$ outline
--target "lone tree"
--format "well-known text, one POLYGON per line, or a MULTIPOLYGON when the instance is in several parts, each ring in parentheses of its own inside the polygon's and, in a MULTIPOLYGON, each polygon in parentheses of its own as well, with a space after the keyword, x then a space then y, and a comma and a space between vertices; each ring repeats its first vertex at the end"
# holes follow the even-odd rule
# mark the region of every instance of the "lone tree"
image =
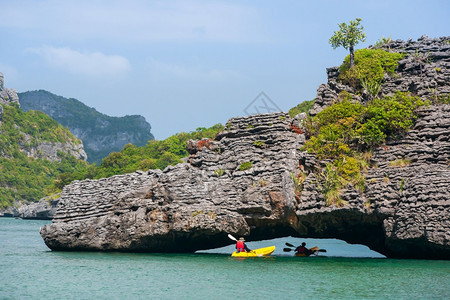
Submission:
POLYGON ((343 23, 339 24, 340 31, 335 31, 333 36, 329 39, 329 43, 332 45, 333 49, 341 46, 350 51, 350 68, 354 68, 354 46, 360 42, 360 41, 364 42, 366 40, 366 36, 364 32, 363 33, 364 28, 360 23, 362 19, 357 17, 355 21, 350 21, 350 25, 343 23))

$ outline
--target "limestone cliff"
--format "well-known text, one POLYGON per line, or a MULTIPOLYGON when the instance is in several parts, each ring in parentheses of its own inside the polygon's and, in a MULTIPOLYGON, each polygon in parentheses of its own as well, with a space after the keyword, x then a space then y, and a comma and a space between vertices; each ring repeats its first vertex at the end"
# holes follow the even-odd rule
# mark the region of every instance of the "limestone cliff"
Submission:
POLYGON ((142 146, 146 145, 148 141, 154 139, 151 133, 151 126, 142 116, 136 115, 121 117, 112 117, 101 113, 77 100, 72 98, 68 99, 43 90, 19 93, 19 97, 21 106, 24 111, 33 110, 39 110, 45 113, 67 128, 78 138, 82 140, 90 163, 95 163, 100 164, 103 158, 112 152, 121 150, 125 144, 131 143, 137 146, 142 146))
MULTIPOLYGON (((191 155, 188 162, 160 171, 139 172, 98 180, 77 181, 64 188, 53 223, 40 230, 45 242, 52 250, 90 250, 168 252, 187 252, 230 244, 225 234, 245 235, 249 240, 264 239, 289 235, 305 237, 339 238, 352 243, 364 244, 388 257, 450 259, 450 104, 423 107, 414 126, 403 139, 390 141, 374 151, 372 166, 366 173, 366 188, 361 194, 350 185, 343 191, 342 198, 349 203, 343 207, 327 206, 323 194, 318 191, 318 180, 314 171, 323 164, 312 155, 300 150, 305 140, 300 122, 283 113, 259 115, 243 118, 233 118, 226 125, 225 130, 214 139, 192 142, 188 145, 191 155), (294 180, 300 171, 307 174, 301 194, 295 194, 294 180), (393 162, 402 159, 409 162, 401 167, 393 162)), ((439 95, 447 93, 449 86, 449 66, 450 50, 445 39, 432 40, 423 38, 417 42, 409 41, 405 49, 429 46, 434 70, 424 71, 430 66, 408 67, 410 56, 405 56, 398 69, 409 71, 396 78, 384 78, 382 93, 389 94, 395 81, 401 89, 411 90, 425 98, 433 95, 423 82, 435 82, 433 93, 439 95)), ((329 83, 319 87, 314 114, 329 105, 341 90, 353 91, 337 81, 337 68, 328 69, 329 83)), ((403 43, 396 40, 390 47, 403 43)))
MULTIPOLYGON (((23 131, 17 123, 15 126, 20 132, 20 138, 16 140, 11 140, 12 143, 17 143, 19 149, 29 157, 43 159, 47 159, 51 161, 56 161, 61 159, 58 156, 58 152, 68 153, 78 159, 86 160, 87 156, 82 143, 71 134, 67 134, 67 135, 63 142, 51 141, 41 138, 33 136, 23 131)), ((16 105, 20 107, 19 99, 17 94, 14 89, 9 89, 4 87, 4 77, 2 73, 0 73, 0 104, 9 105, 16 105)), ((1 127, 2 123, 3 109, 2 105, 0 105, 0 134, 4 133, 1 127)), ((0 155, 4 155, 4 149, 0 149, 0 155)))
MULTIPOLYGON (((385 44, 382 48, 394 52, 400 52, 405 54, 404 58, 400 61, 395 76, 385 75, 380 89, 379 96, 385 96, 392 95, 395 91, 410 92, 419 96, 425 100, 441 95, 450 93, 450 37, 444 37, 431 39, 424 35, 416 41, 410 40, 406 41, 398 40, 385 44)), ((370 98, 369 94, 365 91, 361 94, 355 89, 338 81, 339 72, 337 67, 327 68, 328 82, 319 86, 311 114, 315 115, 333 102, 341 91, 346 91, 350 93, 362 103, 366 103, 370 98)))
POLYGON ((0 103, 7 104, 15 103, 19 104, 19 101, 18 96, 15 90, 13 89, 9 89, 4 86, 4 77, 3 73, 0 72, 0 103))
POLYGON ((19 105, 18 96, 15 90, 13 89, 9 89, 4 86, 4 77, 3 73, 0 72, 0 127, 2 123, 3 108, 1 104, 11 105, 9 104, 14 103, 15 103, 19 105))
POLYGON ((290 130, 290 119, 287 114, 270 114, 244 118, 236 118, 229 121, 226 129, 213 140, 197 144, 198 152, 189 157, 189 162, 166 168, 163 172, 159 170, 114 176, 106 179, 75 182, 64 188, 58 208, 51 225, 43 228, 41 233, 50 248, 56 250, 70 249, 75 250, 106 250, 188 252, 223 245, 228 242, 227 233, 264 237, 277 236, 281 228, 285 232, 294 232, 290 227, 290 222, 295 222, 295 203, 293 183, 289 175, 298 167, 297 151, 304 137, 290 130))

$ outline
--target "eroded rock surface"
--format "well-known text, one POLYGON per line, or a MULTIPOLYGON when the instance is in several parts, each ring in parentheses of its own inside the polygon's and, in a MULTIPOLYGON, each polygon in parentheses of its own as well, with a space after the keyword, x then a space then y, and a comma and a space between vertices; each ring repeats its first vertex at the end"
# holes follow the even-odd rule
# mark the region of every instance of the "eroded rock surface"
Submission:
POLYGON ((43 228, 41 234, 49 248, 56 250, 111 250, 165 252, 187 252, 229 244, 227 233, 252 236, 252 238, 277 236, 281 232, 294 232, 290 225, 296 223, 294 190, 291 175, 298 166, 297 152, 305 137, 294 133, 290 127, 290 119, 287 114, 279 113, 232 119, 227 123, 227 128, 206 146, 189 158, 189 162, 166 168, 163 172, 158 170, 115 176, 107 179, 78 181, 64 188, 52 224, 43 228))
MULTIPOLYGON (((77 181, 64 188, 53 223, 40 230, 45 242, 52 250, 90 250, 168 252, 188 252, 230 244, 226 233, 246 236, 248 240, 266 239, 275 237, 292 236, 324 238, 339 238, 351 243, 361 243, 390 257, 442 259, 450 259, 450 104, 440 104, 422 108, 415 125, 403 139, 388 142, 374 151, 372 158, 374 166, 366 172, 366 187, 361 194, 350 185, 342 191, 342 198, 349 204, 342 207, 327 206, 314 171, 324 165, 312 155, 300 150, 305 140, 300 116, 294 119, 282 113, 231 119, 220 134, 213 140, 192 141, 188 143, 189 158, 187 162, 161 171, 138 172, 99 180, 77 181), (294 180, 300 172, 307 174, 301 193, 295 192, 294 180)), ((412 56, 406 56, 399 66, 400 76, 384 79, 381 89, 381 95, 389 95, 397 89, 415 93, 424 99, 447 94, 449 87, 449 38, 431 39, 423 37, 417 41, 396 41, 390 44, 391 49, 400 48, 420 58, 421 53, 433 59, 422 65, 422 60, 410 61, 412 56)), ((337 81, 338 68, 329 68, 328 83, 319 87, 313 114, 317 113, 335 100, 340 91, 356 92, 337 81)), ((367 102, 366 95, 353 95, 362 102, 367 102)))
MULTIPOLYGON (((401 140, 387 142, 385 146, 377 148, 372 157, 374 167, 369 169, 366 175, 366 187, 363 194, 358 192, 350 186, 343 192, 342 198, 350 205, 339 208, 325 206, 324 196, 319 192, 315 175, 311 171, 306 180, 297 212, 300 222, 298 232, 304 236, 340 238, 349 242, 363 244, 390 257, 450 259, 450 105, 424 107, 419 113, 419 118, 412 130, 401 140)), ((303 153, 303 165, 306 172, 318 164, 313 155, 303 153)))
POLYGON ((313 156, 299 150, 304 141, 304 135, 292 131, 290 118, 283 113, 231 119, 224 131, 190 157, 189 162, 170 167, 163 171, 155 170, 115 176, 107 179, 78 181, 64 188, 52 225, 43 228, 41 233, 47 245, 53 250, 103 250, 163 252, 187 252, 230 244, 225 234, 246 235, 250 240, 291 235, 298 236, 340 238, 352 243, 361 243, 391 257, 449 258, 450 248, 450 200, 449 160, 450 154, 450 105, 428 107, 420 112, 420 119, 404 139, 390 143, 374 152, 373 159, 377 167, 368 170, 366 190, 361 194, 349 186, 341 197, 350 204, 341 208, 325 205, 324 197, 319 191, 314 173, 309 171, 318 163, 313 156), (308 173, 301 196, 296 198, 292 179, 301 169, 308 173), (410 162, 405 166, 395 165, 400 158, 410 162), (241 170, 247 161, 253 164, 246 170, 241 170))

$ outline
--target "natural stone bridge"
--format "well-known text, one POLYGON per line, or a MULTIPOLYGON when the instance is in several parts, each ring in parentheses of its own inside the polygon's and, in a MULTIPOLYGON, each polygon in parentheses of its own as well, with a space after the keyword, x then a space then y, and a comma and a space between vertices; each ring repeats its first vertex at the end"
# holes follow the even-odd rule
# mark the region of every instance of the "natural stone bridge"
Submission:
POLYGON ((88 250, 154 252, 191 252, 223 246, 229 244, 228 233, 238 236, 246 236, 249 241, 288 236, 341 239, 351 243, 363 244, 389 257, 444 259, 450 259, 450 172, 449 168, 450 146, 450 105, 440 105, 421 110, 418 122, 403 140, 391 143, 375 151, 373 158, 377 167, 367 171, 365 192, 361 194, 349 186, 342 196, 349 204, 341 208, 326 206, 323 195, 317 191, 317 180, 312 171, 319 163, 313 156, 299 150, 305 139, 297 123, 284 113, 268 114, 230 119, 224 131, 213 140, 189 144, 190 156, 188 162, 161 170, 120 175, 105 179, 77 181, 64 188, 53 223, 42 228, 40 233, 51 250, 88 250), (308 174, 301 197, 295 196, 293 178, 301 169, 308 174), (393 166, 389 163, 399 158, 409 158, 413 163, 402 168, 393 166))
MULTIPOLYGON (((341 208, 326 206, 324 197, 318 190, 318 181, 313 172, 324 164, 315 157, 299 150, 306 139, 298 123, 283 113, 261 115, 230 119, 225 130, 212 141, 207 140, 188 144, 191 154, 188 162, 161 171, 155 170, 111 177, 107 179, 78 181, 64 188, 60 202, 52 224, 42 228, 41 235, 52 250, 89 250, 167 252, 192 252, 196 250, 213 248, 229 244, 227 233, 246 236, 249 241, 288 236, 341 239, 351 243, 363 244, 389 257, 443 259, 450 259, 450 104, 423 107, 414 127, 403 139, 389 142, 373 151, 372 166, 365 175, 366 185, 363 194, 348 186, 341 196, 349 204, 341 208), (307 174, 301 195, 295 195, 293 178, 301 171, 307 174), (398 159, 412 162, 402 167, 395 166, 398 159)), ((389 95, 397 91, 407 91, 426 99, 450 96, 450 36, 432 40, 424 36, 417 41, 396 41, 384 46, 390 51, 400 51, 406 55, 399 63, 396 76, 383 78, 380 95, 389 95)), ((362 94, 338 81, 338 68, 329 68, 328 83, 319 86, 312 115, 316 114, 333 102, 341 91, 348 91, 356 99, 364 103, 371 99, 367 93, 362 94)))

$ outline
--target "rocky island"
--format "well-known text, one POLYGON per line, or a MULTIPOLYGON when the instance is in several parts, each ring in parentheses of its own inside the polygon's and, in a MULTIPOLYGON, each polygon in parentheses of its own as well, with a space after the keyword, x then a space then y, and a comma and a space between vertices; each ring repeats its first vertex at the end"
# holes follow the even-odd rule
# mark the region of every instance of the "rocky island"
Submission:
MULTIPOLYGON (((337 238, 352 243, 363 244, 389 257, 407 258, 450 259, 450 104, 434 103, 419 108, 416 124, 403 137, 389 140, 374 149, 370 165, 364 174, 365 185, 362 191, 349 184, 342 189, 340 196, 346 205, 329 205, 319 188, 321 179, 316 172, 327 162, 302 149, 307 139, 304 114, 292 118, 283 112, 230 119, 222 132, 212 140, 191 141, 188 145, 190 156, 187 162, 161 170, 143 171, 96 180, 76 181, 64 188, 52 223, 40 229, 46 245, 53 250, 75 250, 153 252, 189 252, 217 247, 229 244, 227 233, 246 236, 249 241, 288 236, 319 238, 337 238), (300 172, 305 175, 300 192, 297 185, 300 172)), ((411 92, 425 100, 435 97, 447 97, 450 92, 450 38, 429 39, 425 36, 416 41, 392 41, 383 47, 406 54, 398 63, 397 76, 384 76, 379 95, 390 95, 396 91, 411 92)), ((316 115, 333 103, 341 92, 345 91, 362 103, 368 102, 371 96, 339 81, 339 68, 329 68, 328 83, 320 86, 311 115, 316 115)))

